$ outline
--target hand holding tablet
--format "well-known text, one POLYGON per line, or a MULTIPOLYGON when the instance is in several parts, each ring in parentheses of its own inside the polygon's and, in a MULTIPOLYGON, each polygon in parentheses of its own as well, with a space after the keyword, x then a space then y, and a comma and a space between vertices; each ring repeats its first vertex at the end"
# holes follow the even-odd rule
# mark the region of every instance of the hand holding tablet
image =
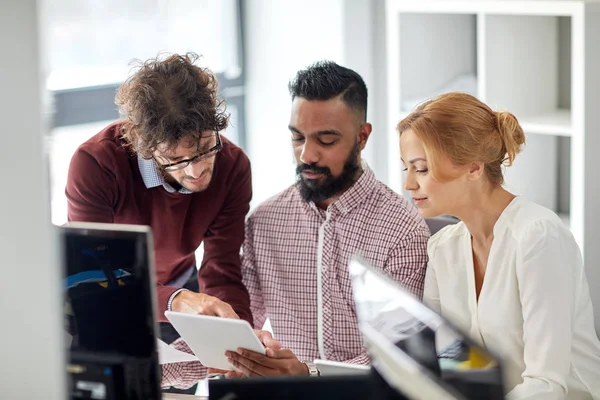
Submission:
POLYGON ((222 370, 236 370, 229 364, 225 355, 226 350, 235 352, 239 347, 265 355, 266 351, 264 346, 248 322, 243 320, 216 317, 167 311, 164 314, 204 366, 222 370))

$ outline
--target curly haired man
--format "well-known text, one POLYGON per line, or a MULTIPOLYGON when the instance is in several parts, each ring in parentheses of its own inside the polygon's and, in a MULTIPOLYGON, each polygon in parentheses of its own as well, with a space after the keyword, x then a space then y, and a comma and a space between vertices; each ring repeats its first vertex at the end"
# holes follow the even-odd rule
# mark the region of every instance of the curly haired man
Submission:
POLYGON ((199 56, 189 53, 140 62, 137 69, 118 90, 116 100, 122 119, 109 125, 78 148, 71 161, 66 189, 69 221, 80 221, 147 225, 152 228, 154 240, 159 319, 162 339, 169 343, 179 337, 164 317, 165 310, 239 318, 252 322, 248 293, 242 281, 240 266, 240 248, 244 239, 244 222, 252 195, 250 162, 243 151, 220 133, 229 125, 223 102, 218 99, 216 76, 211 71, 194 64, 199 56), (204 243, 204 255, 200 268, 196 266, 195 251, 204 243))

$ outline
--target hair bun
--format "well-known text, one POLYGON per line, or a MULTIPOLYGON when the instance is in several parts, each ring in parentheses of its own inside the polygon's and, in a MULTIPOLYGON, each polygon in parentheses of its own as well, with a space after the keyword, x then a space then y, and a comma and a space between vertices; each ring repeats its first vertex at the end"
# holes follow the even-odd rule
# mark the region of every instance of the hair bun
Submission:
POLYGON ((512 165, 516 156, 521 150, 526 141, 524 132, 517 119, 512 113, 505 111, 496 111, 496 117, 498 129, 506 150, 506 156, 502 163, 508 166, 512 165))

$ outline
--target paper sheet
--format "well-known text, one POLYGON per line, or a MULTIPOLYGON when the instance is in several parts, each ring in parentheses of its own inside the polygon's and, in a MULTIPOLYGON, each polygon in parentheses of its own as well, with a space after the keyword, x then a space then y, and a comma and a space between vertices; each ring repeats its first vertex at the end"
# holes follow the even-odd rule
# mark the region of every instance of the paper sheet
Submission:
POLYGON ((193 354, 186 353, 178 350, 162 341, 157 338, 157 344, 159 355, 159 363, 160 365, 172 363, 185 362, 194 361, 198 361, 197 357, 193 354))

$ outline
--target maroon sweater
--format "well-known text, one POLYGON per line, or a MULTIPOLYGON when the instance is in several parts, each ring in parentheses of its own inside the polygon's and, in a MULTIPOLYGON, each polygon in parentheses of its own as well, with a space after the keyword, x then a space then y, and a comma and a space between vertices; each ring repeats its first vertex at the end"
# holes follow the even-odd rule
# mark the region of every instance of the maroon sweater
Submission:
POLYGON ((120 135, 121 124, 117 121, 81 145, 74 154, 69 169, 66 191, 68 202, 68 217, 70 221, 79 221, 147 225, 152 228, 154 241, 159 320, 165 321, 164 313, 169 297, 177 288, 164 285, 195 264, 195 251, 204 241, 204 256, 198 275, 201 292, 218 298, 230 304, 239 316, 252 324, 249 295, 242 281, 240 265, 240 248, 244 239, 244 222, 252 195, 250 162, 243 151, 224 137, 222 151, 217 154, 211 183, 205 191, 191 194, 170 193, 162 186, 146 188, 139 170, 137 157, 125 144, 120 135))

